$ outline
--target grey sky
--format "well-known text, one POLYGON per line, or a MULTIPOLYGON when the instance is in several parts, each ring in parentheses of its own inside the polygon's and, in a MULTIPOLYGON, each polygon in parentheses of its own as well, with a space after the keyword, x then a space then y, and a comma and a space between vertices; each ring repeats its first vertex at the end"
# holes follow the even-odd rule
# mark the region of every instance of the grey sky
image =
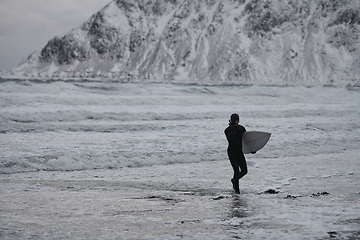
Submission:
POLYGON ((0 0, 0 70, 7 69, 19 63, 26 58, 33 52, 37 50, 41 50, 49 40, 56 36, 67 32, 83 23, 92 15, 107 5, 112 0, 0 0))

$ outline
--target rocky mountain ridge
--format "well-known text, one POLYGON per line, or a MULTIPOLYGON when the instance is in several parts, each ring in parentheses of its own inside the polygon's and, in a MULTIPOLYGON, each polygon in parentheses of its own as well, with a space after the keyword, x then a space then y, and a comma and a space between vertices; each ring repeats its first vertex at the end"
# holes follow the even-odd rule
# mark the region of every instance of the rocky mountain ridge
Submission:
POLYGON ((51 39, 43 49, 30 55, 28 59, 11 69, 1 73, 3 78, 32 78, 47 79, 51 78, 74 79, 165 81, 171 81, 191 83, 302 85, 360 85, 360 2, 356 0, 281 0, 277 1, 255 0, 200 0, 196 1, 184 0, 114 0, 79 27, 63 35, 51 39))

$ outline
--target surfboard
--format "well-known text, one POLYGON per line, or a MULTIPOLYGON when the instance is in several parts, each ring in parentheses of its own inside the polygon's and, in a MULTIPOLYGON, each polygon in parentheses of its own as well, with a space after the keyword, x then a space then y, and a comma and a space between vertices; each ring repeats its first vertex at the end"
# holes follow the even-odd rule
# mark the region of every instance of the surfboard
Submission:
POLYGON ((252 153, 256 152, 265 146, 270 138, 271 134, 271 133, 264 132, 258 131, 246 131, 243 135, 242 143, 243 153, 246 154, 252 153))

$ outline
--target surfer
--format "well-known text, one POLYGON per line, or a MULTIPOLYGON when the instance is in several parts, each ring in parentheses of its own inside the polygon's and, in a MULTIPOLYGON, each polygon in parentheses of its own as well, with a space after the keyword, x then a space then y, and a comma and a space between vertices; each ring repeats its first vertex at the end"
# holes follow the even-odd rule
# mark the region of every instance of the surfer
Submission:
POLYGON ((233 188, 238 195, 240 192, 239 185, 239 181, 242 177, 246 175, 248 171, 247 169, 247 165, 245 157, 243 153, 242 146, 242 141, 243 133, 247 132, 243 126, 239 125, 239 115, 235 113, 231 115, 229 122, 229 126, 224 131, 229 144, 228 145, 227 153, 234 172, 233 179, 232 177, 231 181, 233 185, 233 188))

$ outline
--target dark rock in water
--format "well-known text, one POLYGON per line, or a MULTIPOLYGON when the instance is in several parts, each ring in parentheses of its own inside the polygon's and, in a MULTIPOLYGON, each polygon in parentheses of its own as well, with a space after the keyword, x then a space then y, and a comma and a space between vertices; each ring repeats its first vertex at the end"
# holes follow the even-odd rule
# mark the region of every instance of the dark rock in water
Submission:
POLYGON ((289 199, 296 199, 298 197, 296 196, 288 195, 284 198, 289 199))
POLYGON ((337 232, 333 231, 331 231, 327 233, 329 234, 331 238, 337 237, 337 232))
POLYGON ((323 192, 319 192, 315 194, 312 194, 313 197, 324 196, 331 194, 325 191, 323 192))
POLYGON ((267 190, 263 193, 272 194, 277 194, 280 192, 273 189, 269 189, 267 190))
POLYGON ((220 200, 226 198, 225 196, 220 196, 218 197, 212 199, 214 200, 220 200))

